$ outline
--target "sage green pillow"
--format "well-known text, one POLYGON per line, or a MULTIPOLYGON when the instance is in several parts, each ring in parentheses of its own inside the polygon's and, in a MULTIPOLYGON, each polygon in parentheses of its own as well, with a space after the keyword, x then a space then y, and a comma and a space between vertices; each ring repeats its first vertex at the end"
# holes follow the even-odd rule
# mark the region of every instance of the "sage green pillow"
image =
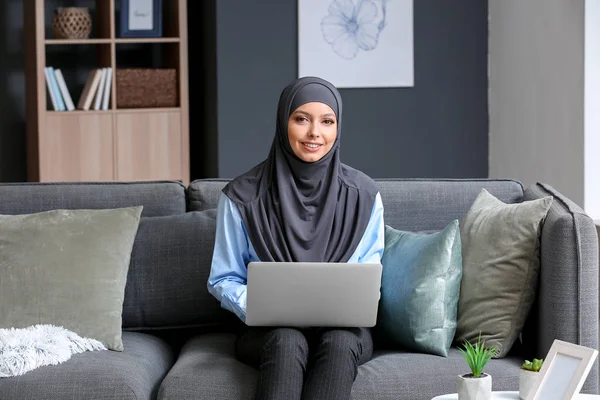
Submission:
POLYGON ((382 284, 378 315, 377 333, 382 341, 388 345, 396 345, 408 350, 446 357, 454 337, 456 326, 456 314, 460 287, 462 264, 459 224, 458 220, 454 220, 441 231, 429 234, 415 233, 397 230, 389 226, 385 226, 385 246, 382 258, 382 284))
POLYGON ((461 236, 463 251, 463 273, 458 310, 458 318, 455 345, 463 345, 465 340, 472 342, 476 341, 480 333, 487 346, 498 349, 497 359, 506 356, 522 330, 535 298, 540 266, 540 256, 539 252, 541 227, 553 200, 551 196, 515 204, 506 204, 483 189, 477 197, 462 221, 461 236))
POLYGON ((0 215, 0 328, 23 328, 37 324, 49 324, 64 327, 84 337, 95 339, 103 343, 108 349, 122 351, 121 318, 125 286, 132 249, 142 210, 140 206, 124 208, 101 210, 56 210, 24 215, 0 215))

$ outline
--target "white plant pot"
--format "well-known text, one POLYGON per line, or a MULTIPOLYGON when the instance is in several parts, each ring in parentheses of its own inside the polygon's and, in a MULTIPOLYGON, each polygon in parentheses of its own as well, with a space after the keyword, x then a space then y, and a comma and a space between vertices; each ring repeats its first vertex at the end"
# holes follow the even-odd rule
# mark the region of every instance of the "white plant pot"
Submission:
POLYGON ((520 369, 519 382, 519 396, 521 400, 524 400, 535 384, 539 376, 539 372, 530 371, 522 369, 520 369))
POLYGON ((481 377, 474 377, 470 374, 458 375, 458 400, 491 400, 492 384, 492 377, 488 374, 482 373, 481 377))

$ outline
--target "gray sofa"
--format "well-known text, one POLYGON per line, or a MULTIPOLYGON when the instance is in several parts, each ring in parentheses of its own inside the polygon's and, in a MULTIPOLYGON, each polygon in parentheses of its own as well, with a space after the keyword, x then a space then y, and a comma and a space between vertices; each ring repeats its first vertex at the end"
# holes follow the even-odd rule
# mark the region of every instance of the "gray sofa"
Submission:
MULTIPOLYGON (((231 314, 223 310, 206 289, 214 237, 216 203, 225 180, 198 180, 186 187, 177 182, 40 184, 0 184, 0 214, 20 214, 60 208, 111 208, 136 205, 144 206, 130 265, 123 308, 123 352, 101 351, 79 354, 63 364, 36 369, 20 377, 0 379, 0 399, 252 399, 257 371, 237 361, 233 352, 234 335, 240 324, 231 314)), ((508 180, 378 180, 385 209, 385 223, 399 229, 421 231, 442 229, 452 219, 461 219, 481 189, 485 188, 502 201, 512 203, 552 194, 555 198, 542 230, 542 264, 538 298, 522 335, 522 343, 514 346, 508 358, 491 360, 485 370, 493 376, 493 390, 517 390, 519 367, 525 357, 545 355, 555 338, 598 348, 598 242, 593 222, 581 209, 548 185, 537 184, 525 189, 519 182, 508 180)), ((457 375, 467 372, 466 363, 455 348, 447 358, 377 347, 373 360, 360 367, 352 394, 352 399, 428 399, 437 395, 455 391, 457 375)), ((581 392, 598 393, 597 361, 581 392)))

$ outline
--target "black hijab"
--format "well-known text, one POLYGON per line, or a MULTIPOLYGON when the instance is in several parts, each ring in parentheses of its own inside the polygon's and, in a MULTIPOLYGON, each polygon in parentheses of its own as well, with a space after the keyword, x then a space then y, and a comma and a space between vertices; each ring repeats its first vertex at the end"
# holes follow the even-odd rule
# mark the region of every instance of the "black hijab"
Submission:
POLYGON ((278 106, 276 133, 267 159, 246 173, 230 181, 223 191, 238 207, 252 244, 260 261, 327 262, 347 262, 356 249, 368 224, 378 190, 374 181, 361 172, 342 164, 339 157, 342 115, 342 103, 340 94, 331 83, 316 77, 305 77, 296 80, 282 91, 278 106), (317 162, 306 162, 297 157, 290 146, 287 129, 288 119, 295 109, 308 102, 321 102, 330 106, 337 116, 337 136, 331 150, 317 162))

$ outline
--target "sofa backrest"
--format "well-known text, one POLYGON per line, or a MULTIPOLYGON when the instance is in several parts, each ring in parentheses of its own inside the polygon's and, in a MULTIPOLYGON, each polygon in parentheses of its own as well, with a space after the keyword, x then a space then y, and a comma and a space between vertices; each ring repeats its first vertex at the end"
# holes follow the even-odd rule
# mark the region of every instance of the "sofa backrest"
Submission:
MULTIPOLYGON (((0 184, 0 214, 22 214, 60 208, 110 208, 143 205, 144 209, 133 248, 123 307, 123 328, 129 330, 167 329, 189 327, 222 327, 234 319, 232 314, 224 310, 205 287, 210 271, 216 223, 216 206, 222 189, 228 181, 220 178, 193 181, 187 189, 182 184, 174 182, 118 183, 0 184)), ((385 223, 399 229, 417 231, 440 230, 453 219, 461 219, 483 187, 504 202, 511 203, 522 201, 523 187, 519 182, 507 180, 467 179, 463 180, 391 179, 377 180, 384 205, 385 223)))
POLYGON ((181 214, 186 211, 185 186, 177 182, 157 181, 155 182, 118 183, 6 183, 0 184, 0 214, 10 215, 35 213, 55 209, 95 209, 116 208, 143 205, 142 217, 149 217, 181 214))
POLYGON ((143 205, 143 209, 133 249, 127 278, 123 308, 123 328, 150 328, 177 325, 180 321, 195 320, 198 309, 206 309, 199 301, 206 301, 196 287, 189 289, 194 280, 188 280, 188 274, 194 277, 196 265, 206 265, 208 261, 201 257, 208 252, 198 250, 212 245, 203 246, 209 235, 201 235, 198 229, 205 229, 204 218, 196 213, 186 213, 186 187, 179 182, 165 181, 117 183, 22 183, 0 184, 0 214, 29 214, 55 209, 102 209, 143 205), (178 301, 168 301, 176 296, 178 301), (198 251, 190 253, 190 247, 198 251))
MULTIPOLYGON (((384 215, 385 223, 397 229, 416 231, 427 231, 443 229, 453 219, 462 219, 483 187, 505 203, 513 203, 521 201, 523 196, 523 187, 521 183, 512 180, 470 179, 377 179, 384 207, 384 215)), ((210 263, 214 241, 214 226, 210 226, 202 232, 202 241, 206 240, 206 248, 197 250, 202 254, 201 259, 206 261, 200 263, 189 273, 195 277, 188 282, 183 282, 183 285, 191 285, 186 290, 189 294, 195 287, 198 300, 205 301, 205 308, 197 310, 197 315, 202 315, 204 324, 211 323, 218 323, 223 320, 222 310, 217 309, 206 288, 206 281, 210 268, 210 263), (208 234, 210 238, 203 237, 208 234)), ((189 185, 187 195, 189 212, 202 214, 215 212, 221 191, 229 181, 225 179, 203 179, 194 181, 189 185)))
MULTIPOLYGON (((376 179, 384 207, 384 217, 385 223, 397 229, 415 231, 426 231, 443 229, 446 225, 454 219, 462 219, 483 187, 499 199, 506 203, 513 203, 521 201, 524 189, 521 183, 513 180, 471 179, 376 179)), ((221 191, 228 181, 221 179, 207 179, 193 181, 188 188, 188 204, 189 210, 198 211, 208 210, 216 207, 221 191)))
POLYGON ((176 328, 209 328, 215 325, 227 325, 235 316, 220 307, 219 302, 207 291, 207 282, 210 272, 216 225, 216 209, 199 212, 193 211, 178 215, 141 219, 133 248, 123 308, 123 328, 127 330, 156 330, 176 328))

